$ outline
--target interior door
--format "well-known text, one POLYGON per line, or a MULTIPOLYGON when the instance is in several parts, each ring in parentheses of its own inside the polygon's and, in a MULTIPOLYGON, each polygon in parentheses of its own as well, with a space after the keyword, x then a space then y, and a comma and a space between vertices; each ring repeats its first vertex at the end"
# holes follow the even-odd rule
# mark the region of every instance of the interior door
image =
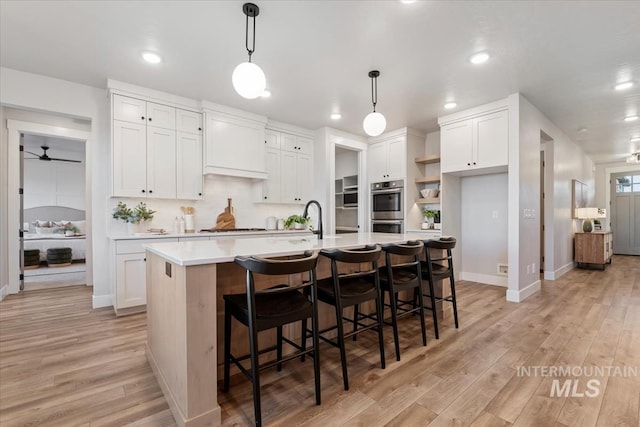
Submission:
POLYGON ((613 253, 623 255, 640 255, 640 172, 635 172, 635 174, 629 173, 611 174, 611 226, 613 233, 613 253))

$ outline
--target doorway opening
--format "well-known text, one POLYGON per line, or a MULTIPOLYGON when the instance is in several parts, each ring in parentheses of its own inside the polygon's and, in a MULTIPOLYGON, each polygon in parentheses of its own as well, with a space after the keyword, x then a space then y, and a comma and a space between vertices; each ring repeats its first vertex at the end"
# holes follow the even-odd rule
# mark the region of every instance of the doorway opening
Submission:
POLYGON ((539 209, 540 246, 539 263, 539 271, 542 279, 554 280, 554 264, 553 260, 554 254, 553 227, 554 192, 553 191, 553 144, 554 140, 544 131, 540 130, 540 150, 539 209), (551 219, 548 225, 546 222, 547 217, 551 219))
POLYGON ((610 179, 611 203, 610 225, 613 232, 613 253, 617 255, 640 255, 640 171, 630 171, 612 174, 610 179))
POLYGON ((362 206, 362 201, 360 197, 362 182, 359 177, 359 151, 341 146, 335 146, 335 234, 356 233, 359 231, 359 211, 362 206))
POLYGON ((22 133, 21 138, 23 157, 21 170, 22 194, 22 242, 23 290, 49 289, 59 287, 86 284, 86 196, 86 152, 85 141, 69 139, 52 136, 22 133))

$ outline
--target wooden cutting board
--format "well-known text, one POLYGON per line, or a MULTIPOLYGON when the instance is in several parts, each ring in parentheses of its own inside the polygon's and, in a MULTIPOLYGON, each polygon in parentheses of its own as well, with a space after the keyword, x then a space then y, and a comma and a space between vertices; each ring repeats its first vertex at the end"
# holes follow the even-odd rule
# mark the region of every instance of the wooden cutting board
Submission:
POLYGON ((236 228, 235 223, 235 218, 232 212, 232 199, 228 197, 228 205, 225 209, 224 212, 218 215, 215 228, 218 229, 232 229, 236 228))

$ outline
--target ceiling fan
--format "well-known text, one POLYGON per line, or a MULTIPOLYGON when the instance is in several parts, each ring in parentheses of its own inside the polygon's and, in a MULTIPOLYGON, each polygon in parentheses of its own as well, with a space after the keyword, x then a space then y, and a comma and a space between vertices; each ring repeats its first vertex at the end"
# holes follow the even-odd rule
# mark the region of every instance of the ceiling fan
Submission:
MULTIPOLYGON (((47 154, 47 150, 50 148, 44 145, 40 147, 43 149, 43 154, 41 155, 28 151, 25 150, 25 153, 28 153, 37 156, 38 161, 39 160, 46 161, 61 161, 68 162, 81 163, 81 161, 79 160, 56 158, 49 157, 47 154)), ((29 159, 24 159, 27 160, 34 160, 37 158, 27 158, 29 159)))

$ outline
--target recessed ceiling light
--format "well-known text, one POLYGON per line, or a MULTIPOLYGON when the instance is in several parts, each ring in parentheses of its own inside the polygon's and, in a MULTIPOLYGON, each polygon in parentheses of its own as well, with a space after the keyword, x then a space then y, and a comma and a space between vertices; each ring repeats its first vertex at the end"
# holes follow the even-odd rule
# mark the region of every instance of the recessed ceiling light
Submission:
POLYGON ((470 62, 477 65, 480 64, 485 63, 490 57, 488 53, 486 52, 479 52, 470 57, 470 62))
POLYGON ((331 119, 334 120, 338 120, 342 118, 340 117, 342 117, 340 113, 332 113, 330 116, 331 119))
POLYGON ((157 64, 161 62, 162 62, 162 58, 157 54, 152 52, 143 52, 142 54, 142 58, 147 62, 153 64, 157 64))
POLYGON ((640 142, 640 137, 632 137, 630 140, 630 142, 640 142))
POLYGON ((406 4, 411 4, 416 2, 416 0, 400 0, 401 3, 406 4))
POLYGON ((578 129, 579 134, 580 133, 584 133, 588 131, 589 130, 585 127, 582 127, 578 129))
POLYGON ((447 109, 454 109, 457 105, 457 103, 452 101, 453 102, 448 102, 444 104, 444 108, 447 109))
POLYGON ((634 84, 634 82, 632 81, 627 81, 623 82, 616 84, 614 88, 619 91, 625 90, 631 88, 634 84))
POLYGON ((262 93, 261 96, 263 98, 269 98, 271 96, 271 92, 270 91, 265 89, 262 93))
POLYGON ((624 118, 625 123, 626 122, 630 122, 638 120, 639 116, 637 115, 632 115, 624 118))

